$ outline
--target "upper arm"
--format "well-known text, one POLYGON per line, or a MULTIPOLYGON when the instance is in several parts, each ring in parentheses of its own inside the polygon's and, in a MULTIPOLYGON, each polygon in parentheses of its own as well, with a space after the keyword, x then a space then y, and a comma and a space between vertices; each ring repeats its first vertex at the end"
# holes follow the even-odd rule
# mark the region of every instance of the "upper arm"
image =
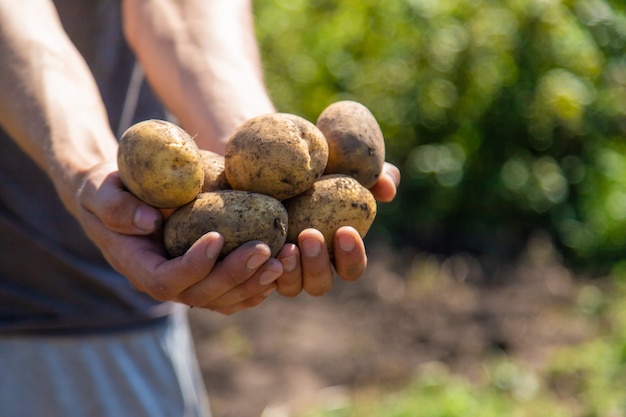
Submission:
POLYGON ((273 111, 273 106, 265 90, 253 23, 251 0, 124 0, 122 12, 126 39, 141 63, 151 85, 170 112, 174 114, 183 128, 193 135, 201 147, 223 153, 225 139, 244 121, 254 116, 273 111))

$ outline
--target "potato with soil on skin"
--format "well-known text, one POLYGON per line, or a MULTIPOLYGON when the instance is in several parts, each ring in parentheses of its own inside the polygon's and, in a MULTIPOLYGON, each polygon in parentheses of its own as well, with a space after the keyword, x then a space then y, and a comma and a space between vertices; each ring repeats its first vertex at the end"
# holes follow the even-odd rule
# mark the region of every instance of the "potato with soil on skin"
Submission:
POLYGON ((376 182, 383 168, 385 157, 385 148, 384 137, 380 127, 374 116, 367 107, 355 101, 346 100, 332 103, 319 116, 316 124, 327 139, 329 150, 328 162, 324 174, 331 174, 338 173, 353 176, 367 188, 371 188, 376 182))
POLYGON ((227 181, 224 170, 225 170, 225 160, 223 155, 208 150, 200 149, 200 153, 204 174, 204 180, 201 192, 205 192, 230 189, 231 188, 227 181))
POLYGON ((257 193, 234 190, 222 190, 212 192, 200 193, 195 200, 176 210, 168 219, 164 228, 164 242, 167 252, 173 257, 181 256, 203 235, 211 231, 219 232, 224 238, 224 245, 219 257, 223 257, 246 242, 254 240, 264 241, 270 248, 274 257, 285 243, 287 234, 287 212, 281 202, 269 196, 257 193))
POLYGON ((358 182, 354 177, 338 174, 330 174, 323 176, 315 182, 309 190, 284 202, 288 215, 288 231, 287 242, 296 243, 299 233, 307 228, 315 228, 323 234, 330 254, 332 255, 334 234, 341 226, 353 226, 363 239, 374 221, 377 211, 377 203, 371 192, 358 182))
POLYGON ((310 187, 313 182, 323 174, 328 158, 328 145, 323 135, 314 124, 299 116, 283 113, 273 113, 252 118, 239 127, 230 138, 226 146, 225 159, 226 178, 233 189, 252 191, 269 195, 279 200, 287 199, 303 192, 310 187))
POLYGON ((190 135, 177 125, 163 120, 150 119, 134 124, 123 133, 119 141, 117 159, 120 179, 127 189, 137 197, 148 204, 158 208, 175 208, 183 205, 193 200, 200 191, 203 184, 204 176, 199 150, 196 143, 190 135))

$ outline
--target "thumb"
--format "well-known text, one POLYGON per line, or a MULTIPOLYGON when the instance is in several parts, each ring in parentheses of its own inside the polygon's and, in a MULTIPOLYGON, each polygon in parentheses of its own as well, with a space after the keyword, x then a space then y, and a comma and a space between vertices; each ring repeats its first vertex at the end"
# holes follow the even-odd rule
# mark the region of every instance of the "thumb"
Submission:
POLYGON ((110 164, 102 164, 93 168, 86 174, 77 196, 79 207, 93 214, 109 229, 119 233, 133 235, 144 235, 151 234, 159 228, 163 220, 161 212, 157 209, 144 203, 125 189, 114 166, 110 164))

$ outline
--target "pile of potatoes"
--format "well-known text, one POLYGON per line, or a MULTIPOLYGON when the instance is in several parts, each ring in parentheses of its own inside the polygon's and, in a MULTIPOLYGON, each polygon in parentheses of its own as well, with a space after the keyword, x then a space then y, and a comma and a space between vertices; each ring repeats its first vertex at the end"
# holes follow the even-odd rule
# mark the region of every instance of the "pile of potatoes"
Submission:
POLYGON ((220 256, 225 256, 238 246, 250 240, 259 240, 268 244, 274 257, 286 242, 296 243, 299 232, 310 227, 321 230, 332 256, 334 232, 343 225, 353 226, 363 238, 376 217, 376 201, 369 190, 375 183, 382 170, 385 157, 385 146, 382 132, 373 114, 359 102, 345 100, 333 103, 322 112, 315 124, 299 116, 285 113, 275 113, 258 116, 245 122, 229 138, 224 156, 198 148, 192 137, 177 125, 161 120, 146 120, 131 126, 120 138, 118 153, 119 176, 126 188, 136 196, 154 207, 174 210, 164 226, 164 244, 169 256, 176 257, 184 254, 193 243, 208 231, 216 231, 223 235, 225 243, 220 256))

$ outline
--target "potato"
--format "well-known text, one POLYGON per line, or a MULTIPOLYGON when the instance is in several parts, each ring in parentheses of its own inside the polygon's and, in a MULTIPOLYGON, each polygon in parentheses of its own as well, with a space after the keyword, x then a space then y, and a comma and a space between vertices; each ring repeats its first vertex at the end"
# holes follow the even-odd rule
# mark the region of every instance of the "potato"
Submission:
POLYGON ((297 243, 297 238, 301 231, 307 228, 314 228, 319 230, 325 238, 329 252, 333 254, 333 241, 335 232, 342 226, 353 226, 363 238, 366 234, 375 219, 377 208, 376 201, 370 191, 358 182, 355 178, 340 174, 330 174, 323 176, 315 182, 309 190, 284 202, 289 217, 287 242, 297 243))
POLYGON ((199 150, 193 139, 180 127, 167 121, 151 119, 136 123, 125 131, 120 138, 117 159, 120 179, 129 191, 148 204, 160 208, 175 208, 183 205, 193 200, 200 191, 203 184, 204 176, 199 150))
POLYGON ((173 258, 182 255, 203 235, 211 231, 216 231, 223 235, 225 242, 220 257, 224 256, 247 241, 256 240, 264 241, 270 248, 273 256, 277 254, 286 241, 287 229, 287 212, 281 202, 269 196, 257 193, 234 190, 223 190, 211 192, 200 193, 195 200, 176 210, 168 219, 164 228, 164 243, 167 251, 173 258))
POLYGON ((323 135, 314 124, 299 116, 283 113, 273 113, 252 118, 239 127, 228 140, 225 155, 225 171, 227 180, 233 189, 252 191, 269 195, 279 200, 287 199, 303 192, 310 187, 313 182, 323 174, 328 158, 328 145, 323 135))
POLYGON ((204 174, 204 180, 201 192, 205 192, 230 189, 231 188, 227 181, 224 170, 225 169, 224 156, 208 150, 200 149, 200 153, 204 174))
POLYGON ((355 101, 346 100, 336 102, 330 105, 321 113, 316 122, 317 127, 321 130, 328 142, 329 152, 328 162, 324 174, 338 173, 352 176, 367 188, 371 188, 376 182, 382 170, 385 159, 385 146, 383 134, 378 123, 373 115, 367 107, 355 101))

